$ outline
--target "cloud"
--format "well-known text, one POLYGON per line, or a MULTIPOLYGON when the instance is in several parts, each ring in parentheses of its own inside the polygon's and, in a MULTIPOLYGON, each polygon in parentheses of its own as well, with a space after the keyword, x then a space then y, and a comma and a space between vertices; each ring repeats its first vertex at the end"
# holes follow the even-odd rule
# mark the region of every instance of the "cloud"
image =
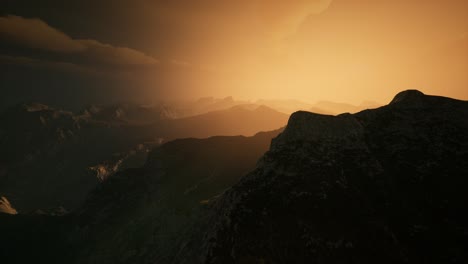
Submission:
POLYGON ((68 54, 73 53, 85 58, 92 62, 96 63, 121 66, 150 65, 158 64, 158 60, 137 50, 126 47, 118 47, 103 43, 96 40, 90 39, 83 40, 79 39, 74 39, 62 32, 50 26, 40 19, 32 19, 9 15, 5 17, 0 17, 0 36, 8 41, 13 42, 19 45, 35 49, 39 49, 48 51, 68 54))
POLYGON ((193 0, 181 0, 177 1, 160 1, 154 3, 150 8, 146 8, 148 12, 156 13, 158 18, 169 20, 173 23, 182 23, 184 28, 216 27, 226 33, 227 25, 231 29, 236 26, 241 28, 242 32, 255 31, 264 35, 268 35, 281 38, 294 33, 307 17, 313 14, 319 14, 325 11, 333 0, 290 0, 286 1, 282 0, 239 0, 235 1, 223 0, 199 0, 194 2, 193 0))
POLYGON ((100 62, 107 64, 122 65, 152 65, 160 63, 158 60, 140 51, 129 48, 123 47, 117 47, 94 40, 75 40, 79 43, 86 47, 86 57, 94 58, 100 62))
POLYGON ((332 0, 297 0, 281 1, 261 0, 257 0, 257 10, 256 14, 259 22, 266 32, 274 38, 279 39, 287 37, 292 34, 294 34, 306 19, 308 17, 313 14, 320 14, 328 8, 332 0))
POLYGON ((0 64, 15 65, 49 69, 56 71, 84 74, 96 75, 100 73, 96 70, 91 68, 76 64, 68 62, 54 61, 38 59, 28 57, 20 56, 0 55, 0 64))
POLYGON ((192 65, 189 62, 181 60, 175 59, 174 59, 169 62, 173 65, 184 67, 188 67, 192 65))
POLYGON ((0 35, 11 41, 23 46, 29 47, 31 48, 57 52, 74 52, 83 51, 85 47, 57 29, 51 27, 46 23, 39 19, 31 19, 11 15, 4 17, 0 17, 0 35))

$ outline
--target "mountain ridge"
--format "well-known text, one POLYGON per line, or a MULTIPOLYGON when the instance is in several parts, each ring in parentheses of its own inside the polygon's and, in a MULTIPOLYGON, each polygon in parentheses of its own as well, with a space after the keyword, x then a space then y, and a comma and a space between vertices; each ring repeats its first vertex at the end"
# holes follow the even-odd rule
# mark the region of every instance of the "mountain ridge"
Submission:
POLYGON ((273 140, 270 149, 261 159, 257 168, 212 203, 215 211, 204 239, 200 242, 203 254, 199 261, 203 263, 237 263, 242 262, 301 263, 305 260, 315 263, 463 263, 467 258, 464 243, 468 242, 466 218, 459 214, 466 209, 467 198, 464 189, 468 187, 467 177, 468 167, 465 161, 468 156, 468 102, 441 97, 424 95, 416 91, 406 91, 397 95, 389 105, 373 110, 365 110, 353 115, 347 114, 329 116, 297 111, 292 115, 283 133, 273 140))

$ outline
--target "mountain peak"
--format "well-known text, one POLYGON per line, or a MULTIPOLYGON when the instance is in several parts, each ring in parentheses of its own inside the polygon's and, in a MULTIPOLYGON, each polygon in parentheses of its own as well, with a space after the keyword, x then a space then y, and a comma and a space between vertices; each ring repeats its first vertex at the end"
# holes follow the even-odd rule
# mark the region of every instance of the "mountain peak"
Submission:
POLYGON ((344 114, 336 116, 317 114, 303 111, 299 111, 292 114, 289 120, 286 128, 282 134, 278 139, 275 139, 275 145, 277 144, 281 145, 286 144, 292 141, 315 141, 342 138, 340 139, 358 138, 362 133, 362 127, 353 115, 349 114, 344 114))
POLYGON ((390 103, 391 104, 403 103, 412 104, 416 104, 420 103, 422 99, 426 96, 425 94, 418 90, 408 90, 398 93, 390 103))

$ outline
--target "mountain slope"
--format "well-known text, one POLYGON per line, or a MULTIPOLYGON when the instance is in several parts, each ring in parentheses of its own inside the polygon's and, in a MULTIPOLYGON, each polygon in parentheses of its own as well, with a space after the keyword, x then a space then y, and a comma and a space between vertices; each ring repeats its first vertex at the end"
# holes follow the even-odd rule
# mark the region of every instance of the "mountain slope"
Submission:
POLYGON ((287 121, 286 115, 265 107, 250 108, 239 106, 226 110, 208 113, 188 118, 176 119, 161 117, 161 108, 153 108, 149 109, 131 104, 113 105, 106 107, 91 107, 80 115, 39 104, 23 104, 9 109, 0 115, 0 143, 2 147, 0 151, 0 192, 8 197, 21 213, 64 206, 68 210, 74 209, 83 202, 87 194, 99 183, 122 169, 143 166, 147 153, 152 147, 177 138, 194 137, 202 138, 219 135, 252 135, 260 131, 267 131, 283 127, 287 121))
POLYGON ((6 194, 19 210, 24 212, 55 207, 64 206, 68 209, 76 207, 84 198, 100 181, 95 173, 89 170, 90 167, 110 158, 117 153, 124 153, 132 150, 139 144, 145 142, 147 132, 136 126, 114 126, 65 111, 51 108, 43 105, 31 104, 33 105, 20 105, 10 109, 0 115, 0 142, 2 146, 0 153, 0 163, 3 167, 0 171, 0 192, 6 194))
POLYGON ((168 263, 172 261, 188 240, 203 219, 207 209, 205 204, 213 197, 218 195, 238 181, 241 177, 254 168, 258 159, 268 148, 272 138, 279 134, 280 130, 260 133, 252 137, 235 136, 231 137, 214 137, 206 139, 184 139, 168 142, 150 153, 147 163, 143 168, 123 171, 111 178, 94 191, 82 208, 76 212, 76 231, 70 235, 76 255, 75 263, 168 263))
POLYGON ((188 251, 187 255, 202 251, 200 262, 210 263, 467 263, 468 219, 464 213, 467 209, 468 165, 468 102, 433 96, 427 96, 417 91, 400 92, 388 106, 351 115, 327 116, 298 111, 292 115, 284 132, 273 141, 271 148, 261 160, 258 167, 214 202, 215 211, 204 240, 195 243, 203 246, 188 251))
POLYGON ((288 115, 284 114, 265 106, 247 105, 239 105, 225 110, 215 111, 200 115, 185 118, 169 120, 156 125, 155 130, 159 131, 163 138, 170 140, 180 138, 192 137, 199 138, 204 138, 217 135, 230 136, 242 135, 247 136, 251 136, 261 131, 270 131, 282 127, 287 123, 288 115))

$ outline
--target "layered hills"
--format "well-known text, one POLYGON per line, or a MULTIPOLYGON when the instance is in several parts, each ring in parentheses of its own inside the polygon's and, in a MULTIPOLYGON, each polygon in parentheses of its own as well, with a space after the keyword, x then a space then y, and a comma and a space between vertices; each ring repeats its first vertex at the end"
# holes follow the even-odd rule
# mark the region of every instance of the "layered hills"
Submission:
POLYGON ((50 263, 145 263, 152 261, 166 263, 173 262, 175 257, 189 239, 200 230, 199 225, 205 217, 211 199, 219 195, 242 178, 247 173, 255 168, 257 160, 268 150, 271 140, 279 134, 281 130, 259 133, 251 137, 237 136, 221 136, 204 139, 182 139, 169 142, 151 151, 145 165, 140 168, 128 169, 117 173, 97 186, 88 197, 83 205, 65 216, 37 215, 20 215, 16 218, 0 215, 0 232, 3 236, 5 244, 0 244, 0 259, 17 263, 28 263, 32 261, 42 261, 50 263), (28 254, 21 254, 22 248, 35 248, 28 254))
POLYGON ((27 263, 32 260, 53 263, 323 263, 466 263, 468 239, 467 197, 468 179, 468 102, 443 97, 426 95, 418 91, 410 90, 399 94, 386 106, 353 114, 325 115, 301 111, 291 115, 285 129, 255 135, 251 137, 236 136, 176 140, 165 143, 151 151, 143 167, 122 170, 98 185, 82 205, 65 216, 10 215, 0 214, 1 232, 7 235, 8 242, 1 246, 2 259, 27 263), (41 241, 31 255, 13 254, 31 245, 34 241, 41 241))
POLYGON ((306 112, 298 112, 292 115, 284 132, 274 140, 270 149, 262 158, 258 167, 213 203, 216 212, 202 244, 202 250, 206 255, 199 260, 204 263, 462 263, 467 262, 468 220, 463 212, 467 210, 468 164, 468 102, 441 97, 425 95, 418 91, 406 91, 397 95, 389 105, 373 110, 368 110, 352 115, 325 116, 306 112))
POLYGON ((164 108, 149 108, 128 104, 104 106, 92 106, 78 113, 74 113, 39 104, 23 104, 11 108, 0 115, 0 142, 2 146, 0 154, 0 194, 6 195, 14 203, 18 210, 25 212, 63 207, 68 210, 76 208, 93 188, 113 174, 126 168, 135 168, 143 166, 148 152, 154 147, 177 138, 197 137, 202 138, 219 135, 252 135, 259 131, 267 131, 277 129, 286 124, 288 116, 269 108, 261 106, 247 107, 239 106, 186 118, 172 119, 164 108))

